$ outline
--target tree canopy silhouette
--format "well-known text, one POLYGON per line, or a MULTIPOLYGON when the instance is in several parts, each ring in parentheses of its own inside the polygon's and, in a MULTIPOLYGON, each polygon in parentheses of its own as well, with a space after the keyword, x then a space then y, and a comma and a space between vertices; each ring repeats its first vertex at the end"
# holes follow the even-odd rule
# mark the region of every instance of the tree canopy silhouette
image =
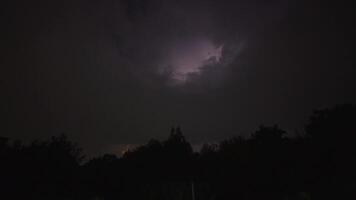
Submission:
POLYGON ((71 142, 64 134, 53 137, 46 141, 35 141, 29 144, 25 144, 17 140, 13 141, 4 137, 0 137, 1 184, 2 188, 1 197, 5 199, 160 199, 170 199, 188 200, 192 199, 192 182, 196 199, 209 199, 213 200, 236 199, 254 200, 265 199, 294 199, 298 200, 313 199, 354 199, 356 189, 356 159, 355 136, 356 108, 351 105, 340 105, 330 109, 318 110, 313 113, 305 127, 305 136, 291 137, 286 132, 276 125, 270 126, 261 126, 249 137, 236 137, 227 139, 217 143, 204 144, 199 152, 193 152, 192 146, 185 138, 179 127, 174 127, 166 140, 162 141, 151 139, 148 143, 129 150, 122 155, 105 154, 85 161, 81 150, 76 143, 71 142))

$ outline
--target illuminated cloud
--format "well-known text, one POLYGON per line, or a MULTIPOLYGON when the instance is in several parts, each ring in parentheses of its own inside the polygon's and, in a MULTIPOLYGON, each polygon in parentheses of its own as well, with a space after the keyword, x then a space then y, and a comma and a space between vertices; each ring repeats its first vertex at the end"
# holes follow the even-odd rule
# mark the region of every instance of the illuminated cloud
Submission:
POLYGON ((162 65, 161 72, 168 69, 170 77, 174 82, 179 83, 183 83, 193 74, 198 75, 201 71, 202 67, 208 64, 216 64, 220 62, 222 57, 223 45, 214 45, 211 41, 204 39, 198 39, 190 41, 184 41, 180 44, 174 46, 168 56, 168 60, 166 58, 162 65))

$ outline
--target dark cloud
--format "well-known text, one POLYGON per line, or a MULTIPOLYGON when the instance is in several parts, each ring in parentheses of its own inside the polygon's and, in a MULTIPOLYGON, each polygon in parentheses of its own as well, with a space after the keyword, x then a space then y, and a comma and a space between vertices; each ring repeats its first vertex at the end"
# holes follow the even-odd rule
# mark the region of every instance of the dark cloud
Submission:
POLYGON ((90 1, 16 1, 5 2, 2 9, 3 38, 0 82, 1 98, 2 134, 12 138, 29 139, 47 137, 64 131, 78 141, 91 153, 103 151, 124 144, 135 144, 147 141, 150 137, 161 138, 166 136, 171 125, 180 124, 189 139, 198 144, 240 134, 246 134, 262 123, 277 123, 289 130, 299 129, 312 109, 345 102, 355 102, 355 73, 353 51, 354 31, 352 27, 353 9, 345 2, 332 4, 316 1, 173 1, 154 0, 90 1), (202 66, 200 72, 190 74, 187 83, 172 86, 170 73, 159 73, 159 66, 175 46, 184 46, 184 42, 206 38, 216 46, 224 45, 221 62, 202 66))

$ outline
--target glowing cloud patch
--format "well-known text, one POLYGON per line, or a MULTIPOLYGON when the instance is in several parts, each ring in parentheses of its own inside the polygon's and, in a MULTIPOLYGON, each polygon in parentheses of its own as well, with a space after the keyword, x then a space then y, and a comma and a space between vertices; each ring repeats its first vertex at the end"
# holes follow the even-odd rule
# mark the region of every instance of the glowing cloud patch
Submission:
POLYGON ((169 58, 165 61, 164 66, 168 66, 170 73, 171 78, 178 83, 182 83, 186 81, 190 74, 199 74, 202 67, 207 64, 212 64, 220 62, 222 54, 223 45, 217 46, 211 42, 207 40, 195 40, 180 44, 174 47, 170 53, 169 58))

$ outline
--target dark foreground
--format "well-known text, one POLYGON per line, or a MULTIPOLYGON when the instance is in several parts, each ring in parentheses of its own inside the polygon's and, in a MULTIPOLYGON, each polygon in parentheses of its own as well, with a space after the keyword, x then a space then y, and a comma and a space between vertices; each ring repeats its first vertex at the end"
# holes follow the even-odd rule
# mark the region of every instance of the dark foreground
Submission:
POLYGON ((13 141, 6 138, 0 138, 0 156, 1 188, 0 199, 77 199, 174 200, 189 200, 195 198, 197 200, 221 200, 225 199, 258 200, 272 199, 277 200, 293 199, 297 200, 356 199, 356 108, 350 105, 343 105, 331 109, 316 111, 311 117, 305 128, 305 133, 296 137, 288 137, 287 133, 276 126, 262 126, 248 138, 237 137, 225 140, 217 144, 205 144, 199 153, 194 153, 190 144, 186 141, 179 128, 172 129, 171 134, 167 140, 163 141, 151 140, 146 144, 128 152, 119 158, 113 155, 105 155, 83 162, 83 157, 79 148, 64 136, 54 137, 47 141, 36 141, 29 145, 24 145, 19 141, 13 141))

